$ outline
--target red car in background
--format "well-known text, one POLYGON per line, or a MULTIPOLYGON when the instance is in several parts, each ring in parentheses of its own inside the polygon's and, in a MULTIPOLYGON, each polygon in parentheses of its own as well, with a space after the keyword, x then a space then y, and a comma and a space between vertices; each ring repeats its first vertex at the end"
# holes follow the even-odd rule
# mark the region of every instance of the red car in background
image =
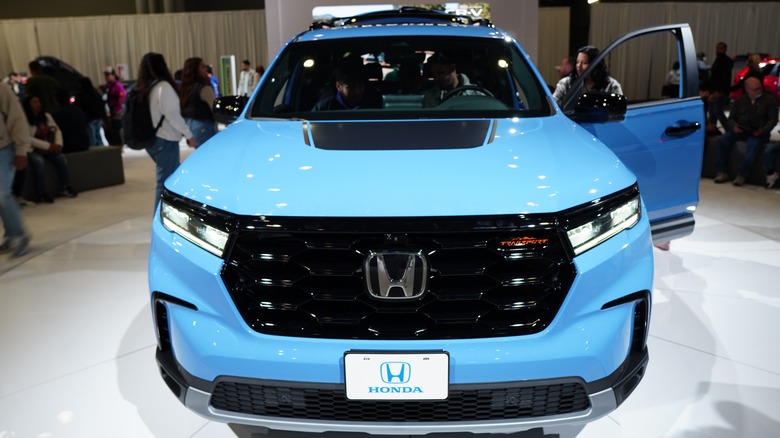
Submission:
MULTIPOLYGON (((764 76, 763 83, 764 89, 774 94, 780 103, 780 90, 779 85, 780 81, 780 58, 773 58, 762 54, 762 58, 759 66, 762 71, 764 76)), ((749 68, 746 66, 739 70, 735 75, 733 84, 736 85, 743 80, 749 68)), ((731 92, 731 100, 737 99, 742 93, 742 89, 731 92)))

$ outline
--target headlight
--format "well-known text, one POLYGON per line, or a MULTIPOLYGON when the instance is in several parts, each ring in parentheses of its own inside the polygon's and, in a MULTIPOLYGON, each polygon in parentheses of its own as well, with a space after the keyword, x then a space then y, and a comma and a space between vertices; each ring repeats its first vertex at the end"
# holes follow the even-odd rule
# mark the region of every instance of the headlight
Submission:
POLYGON ((207 224, 200 218, 183 208, 178 208, 163 200, 161 203, 161 216, 163 225, 169 230, 183 237, 198 246, 220 257, 222 256, 229 236, 227 232, 219 229, 207 224))
POLYGON ((639 221, 641 210, 640 198, 636 196, 628 201, 598 212, 595 218, 581 225, 575 227, 567 231, 567 234, 575 254, 578 255, 596 246, 624 230, 632 227, 639 221))

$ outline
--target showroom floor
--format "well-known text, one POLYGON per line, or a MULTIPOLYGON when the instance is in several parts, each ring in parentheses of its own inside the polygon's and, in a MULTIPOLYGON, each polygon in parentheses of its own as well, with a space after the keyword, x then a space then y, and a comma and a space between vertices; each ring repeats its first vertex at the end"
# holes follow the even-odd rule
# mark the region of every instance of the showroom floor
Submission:
MULTIPOLYGON (((0 258, 0 438, 125 437, 213 437, 250 436, 247 432, 203 419, 184 408, 169 391, 158 374, 154 359, 155 343, 148 303, 146 264, 152 208, 154 170, 151 160, 142 153, 129 151, 124 154, 126 184, 83 193, 74 199, 59 199, 53 204, 24 208, 23 213, 34 238, 31 253, 21 259, 0 258)), ((633 395, 614 413, 586 426, 545 430, 546 436, 575 437, 630 437, 719 438, 780 436, 780 343, 775 335, 780 334, 780 191, 751 186, 714 185, 711 180, 703 180, 695 234, 672 243, 670 252, 655 250, 656 264, 655 296, 649 344, 651 358, 647 374, 633 395)), ((299 434, 254 435, 295 437, 299 434)))

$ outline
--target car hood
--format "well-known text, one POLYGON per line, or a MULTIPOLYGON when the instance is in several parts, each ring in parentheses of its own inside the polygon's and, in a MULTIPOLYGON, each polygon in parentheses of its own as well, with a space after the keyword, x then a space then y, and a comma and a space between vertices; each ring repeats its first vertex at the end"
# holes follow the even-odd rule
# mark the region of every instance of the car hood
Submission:
POLYGON ((541 118, 485 120, 465 120, 444 124, 435 121, 329 122, 239 120, 190 155, 166 182, 167 189, 196 201, 236 214, 317 217, 350 217, 451 216, 550 213, 580 205, 629 186, 636 180, 612 152, 586 131, 562 115, 541 118))

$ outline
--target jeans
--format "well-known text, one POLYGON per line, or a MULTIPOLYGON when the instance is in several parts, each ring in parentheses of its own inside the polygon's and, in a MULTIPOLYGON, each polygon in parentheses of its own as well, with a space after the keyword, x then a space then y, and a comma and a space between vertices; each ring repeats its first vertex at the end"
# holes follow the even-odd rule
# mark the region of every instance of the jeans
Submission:
POLYGON ((29 165, 32 170, 35 184, 36 192, 40 195, 46 191, 45 176, 45 161, 51 162, 54 166, 59 178, 61 188, 67 187, 70 183, 68 163, 63 153, 47 154, 42 154, 36 151, 34 151, 28 154, 29 165))
POLYGON ((194 137, 196 139, 199 146, 206 142, 210 138, 216 134, 216 123, 212 120, 187 118, 186 122, 194 137))
POLYGON ((764 167, 768 174, 775 171, 774 157, 780 152, 780 142, 776 142, 767 145, 764 152, 764 167))
POLYGON ((19 238, 25 235, 21 214, 17 203, 12 193, 12 184, 14 179, 15 169, 14 164, 16 147, 12 144, 4 147, 0 147, 0 218, 2 221, 5 229, 4 238, 19 238))
POLYGON ((709 103, 708 108, 709 116, 708 120, 712 125, 719 121, 721 125, 724 129, 727 129, 728 123, 728 119, 725 114, 724 109, 725 105, 728 101, 729 97, 728 94, 724 94, 715 100, 709 103))
POLYGON ((154 144, 145 150, 154 161, 156 165, 156 182, 155 205, 159 202, 164 186, 165 180, 175 171, 179 164, 180 158, 179 142, 167 140, 157 137, 154 144))
POLYGON ((102 119, 96 119, 88 122, 88 127, 87 125, 90 146, 98 145, 102 147, 103 143, 101 132, 102 127, 103 123, 102 119))
POLYGON ((738 141, 745 141, 747 145, 743 162, 737 175, 747 178, 750 176, 757 153, 768 139, 769 135, 764 135, 760 137, 755 137, 746 133, 738 134, 732 131, 728 131, 717 140, 717 149, 716 172, 728 172, 728 163, 732 146, 738 141))

